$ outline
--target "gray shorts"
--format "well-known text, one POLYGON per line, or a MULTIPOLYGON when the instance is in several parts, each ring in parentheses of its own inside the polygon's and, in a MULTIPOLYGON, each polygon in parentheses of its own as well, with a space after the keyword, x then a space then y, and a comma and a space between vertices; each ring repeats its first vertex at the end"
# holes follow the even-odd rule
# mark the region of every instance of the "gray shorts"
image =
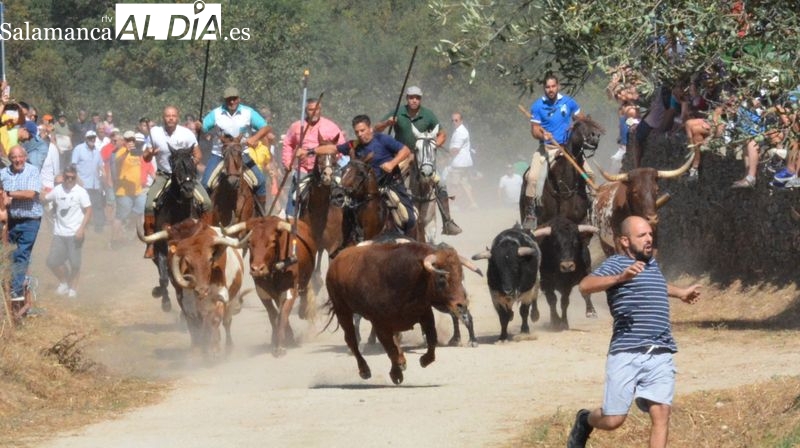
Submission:
POLYGON ((602 409, 604 415, 627 415, 634 398, 636 398, 637 406, 644 412, 648 412, 641 399, 647 400, 661 404, 671 405, 673 400, 676 370, 672 353, 647 354, 641 353, 622 352, 609 355, 606 364, 606 379, 602 409))
POLYGON ((48 256, 46 262, 47 266, 54 269, 62 265, 68 261, 72 272, 79 272, 82 260, 82 253, 81 249, 83 241, 78 244, 73 236, 53 236, 48 256))

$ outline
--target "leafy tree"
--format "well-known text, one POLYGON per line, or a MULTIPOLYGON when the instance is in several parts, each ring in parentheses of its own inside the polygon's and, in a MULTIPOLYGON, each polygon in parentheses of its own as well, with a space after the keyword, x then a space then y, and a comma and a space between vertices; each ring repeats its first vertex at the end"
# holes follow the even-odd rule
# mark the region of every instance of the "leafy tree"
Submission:
POLYGON ((495 67, 501 76, 510 76, 520 88, 533 92, 546 71, 557 71, 567 83, 578 88, 599 71, 619 73, 621 67, 628 67, 641 75, 641 90, 645 93, 658 83, 673 84, 691 79, 695 74, 710 73, 717 81, 737 86, 746 96, 765 88, 776 94, 796 87, 800 81, 796 69, 800 55, 800 35, 796 32, 800 24, 800 2, 787 0, 767 1, 693 0, 597 1, 580 2, 567 0, 517 0, 509 2, 464 0, 452 5, 445 0, 430 0, 429 4, 441 23, 457 22, 457 30, 441 40, 437 48, 452 63, 478 68, 495 67))

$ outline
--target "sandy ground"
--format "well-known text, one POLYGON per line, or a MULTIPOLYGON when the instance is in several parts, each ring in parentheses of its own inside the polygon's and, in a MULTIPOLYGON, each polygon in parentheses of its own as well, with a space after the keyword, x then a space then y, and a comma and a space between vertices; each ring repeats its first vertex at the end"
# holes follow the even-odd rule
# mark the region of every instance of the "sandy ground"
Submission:
MULTIPOLYGON (((363 446, 419 447, 424 446, 482 447, 508 445, 523 432, 529 418, 561 411, 571 414, 578 408, 598 404, 602 397, 604 362, 612 323, 602 294, 593 296, 600 317, 585 319, 583 301, 574 293, 569 311, 570 331, 549 332, 547 306, 542 296, 539 305, 544 321, 533 325, 535 338, 496 345, 500 325, 491 305, 485 278, 464 272, 480 347, 440 347, 435 363, 424 369, 419 366, 421 336, 416 331, 405 334, 404 343, 409 364, 403 385, 394 386, 388 376, 389 361, 379 346, 365 349, 374 377, 368 381, 360 380, 354 358, 348 354, 341 330, 319 333, 328 317, 322 314, 315 324, 293 319, 293 326, 304 342, 279 360, 270 355, 266 313, 254 293, 245 298, 245 307, 233 322, 234 351, 225 359, 211 363, 189 352, 189 335, 184 331, 177 311, 164 314, 149 292, 156 279, 155 266, 141 258, 142 246, 137 240, 114 252, 105 246, 106 235, 92 235, 87 245, 81 291, 75 305, 106 314, 110 323, 99 335, 94 357, 120 372, 173 379, 175 387, 160 404, 131 411, 120 418, 55 435, 41 447, 136 447, 363 446)), ((780 375, 796 374, 800 358, 800 338, 782 338, 774 344, 768 334, 761 338, 739 337, 733 345, 726 336, 690 328, 676 331, 680 351, 675 358, 679 369, 678 396, 693 391, 742 385, 780 375)), ((455 211, 465 233, 446 240, 468 257, 484 248, 499 231, 513 224, 517 216, 512 208, 455 211)), ((54 279, 41 269, 41 300, 65 300, 53 298, 54 279)), ((436 313, 440 342, 451 337, 450 317, 436 313)), ((43 261, 50 239, 43 234, 36 251, 38 264, 43 261)), ((512 323, 513 334, 519 333, 519 316, 512 323)))

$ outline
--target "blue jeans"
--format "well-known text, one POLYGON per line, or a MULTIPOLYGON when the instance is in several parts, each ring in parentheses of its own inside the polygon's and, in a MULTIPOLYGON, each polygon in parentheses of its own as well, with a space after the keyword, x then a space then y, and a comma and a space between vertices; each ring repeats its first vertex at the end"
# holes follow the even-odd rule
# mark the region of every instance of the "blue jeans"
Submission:
POLYGON ((25 278, 30 262, 31 256, 41 223, 41 219, 18 219, 10 218, 8 223, 9 229, 9 242, 16 245, 16 247, 12 254, 12 262, 11 297, 19 297, 24 295, 24 284, 25 278))
MULTIPOLYGON (((266 179, 261 169, 257 166, 248 153, 244 152, 241 154, 245 168, 254 175, 257 181, 257 185, 254 189, 255 194, 261 197, 266 196, 267 192, 266 185, 266 179)), ((206 165, 201 183, 204 188, 208 191, 210 191, 210 184, 211 176, 215 169, 224 159, 220 156, 212 153, 206 165)))

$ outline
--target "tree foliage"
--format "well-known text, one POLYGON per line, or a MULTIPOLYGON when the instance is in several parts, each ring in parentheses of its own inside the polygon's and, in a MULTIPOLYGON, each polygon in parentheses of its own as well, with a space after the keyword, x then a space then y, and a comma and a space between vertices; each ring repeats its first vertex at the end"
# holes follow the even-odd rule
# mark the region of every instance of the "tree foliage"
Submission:
POLYGON ((462 0, 454 4, 444 0, 430 0, 429 5, 442 25, 455 22, 457 30, 440 41, 436 49, 453 63, 481 69, 492 67, 502 76, 510 76, 518 86, 529 91, 537 90, 545 72, 554 71, 574 87, 580 87, 596 72, 617 73, 620 67, 629 67, 642 75, 644 93, 658 83, 675 84, 701 73, 712 73, 721 81, 738 87, 742 92, 754 92, 766 88, 774 93, 795 88, 800 81, 796 70, 800 57, 800 1, 666 0, 621 1, 520 0, 505 2, 489 0, 462 0))

